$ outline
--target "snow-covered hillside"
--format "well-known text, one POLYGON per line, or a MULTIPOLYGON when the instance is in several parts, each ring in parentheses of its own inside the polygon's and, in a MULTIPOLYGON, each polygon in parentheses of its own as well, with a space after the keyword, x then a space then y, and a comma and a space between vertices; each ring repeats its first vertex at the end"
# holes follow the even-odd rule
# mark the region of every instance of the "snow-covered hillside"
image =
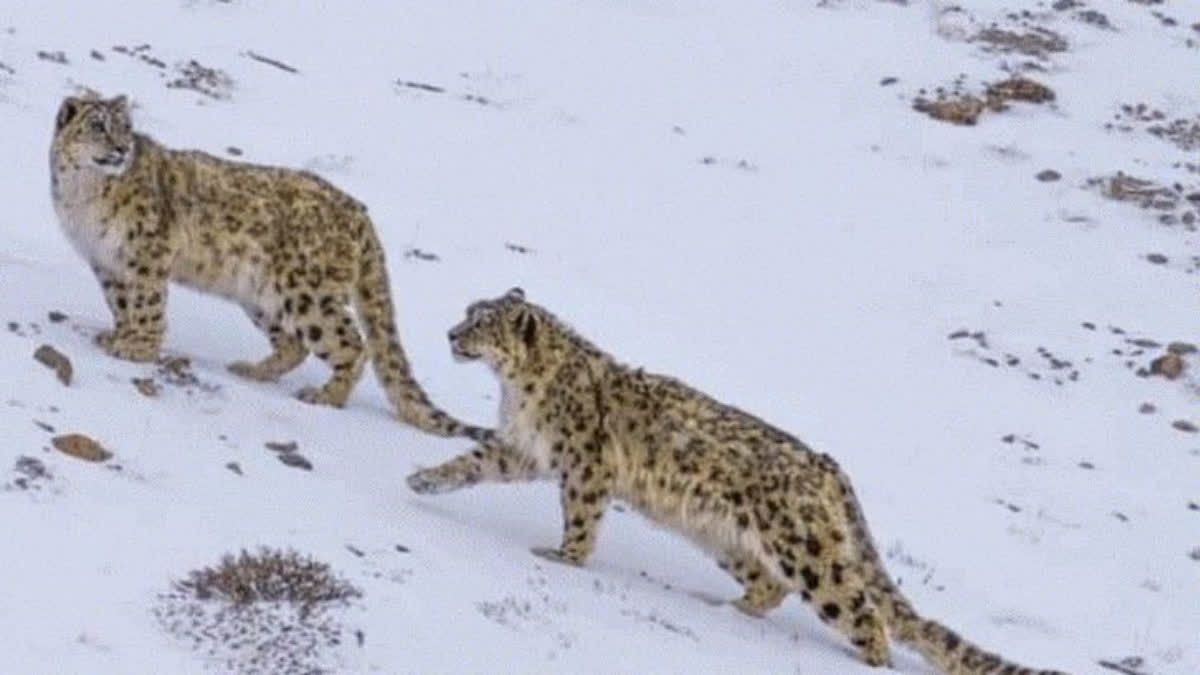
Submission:
MULTIPOLYGON (((343 638, 309 663, 339 672, 871 673, 797 597, 761 621, 702 599, 736 597, 738 586, 692 546, 624 509, 609 514, 595 556, 583 570, 549 564, 528 549, 559 542, 558 490, 552 485, 483 486, 438 498, 411 494, 403 477, 462 451, 468 443, 425 436, 392 419, 379 386, 367 376, 344 410, 310 408, 291 395, 327 374, 315 359, 277 384, 251 384, 225 372, 225 362, 265 355, 267 344, 234 305, 173 288, 167 352, 189 360, 142 366, 107 358, 90 339, 111 321, 94 279, 59 231, 49 197, 47 150, 59 100, 84 88, 132 97, 138 126, 168 145, 317 171, 368 204, 387 248, 404 344, 432 398, 468 420, 494 422, 497 384, 483 367, 454 364, 444 336, 469 302, 517 286, 624 360, 676 376, 785 428, 838 459, 853 479, 890 570, 920 610, 1018 662, 1076 672, 1175 675, 1200 672, 1200 358, 1190 353, 1177 380, 1146 372, 1171 341, 1199 342, 1200 6, 1190 0, 968 0, 958 5, 916 0, 642 0, 375 2, 6 0, 0 16, 0 141, 7 167, 0 189, 0 636, 0 673, 130 673, 251 672, 248 657, 217 636, 184 641, 160 620, 174 582, 230 553, 267 546, 310 554, 363 592, 337 615, 343 638), (1012 101, 965 127, 929 118, 912 104, 966 96, 1018 73, 1052 88, 1053 102, 1012 101), (78 431, 100 441, 113 457, 91 464, 53 449, 51 437, 78 431), (69 387, 32 356, 46 343, 73 361, 69 387), (312 469, 287 465, 265 443, 291 443, 312 469)), ((932 672, 916 654, 896 649, 897 671, 932 672)))

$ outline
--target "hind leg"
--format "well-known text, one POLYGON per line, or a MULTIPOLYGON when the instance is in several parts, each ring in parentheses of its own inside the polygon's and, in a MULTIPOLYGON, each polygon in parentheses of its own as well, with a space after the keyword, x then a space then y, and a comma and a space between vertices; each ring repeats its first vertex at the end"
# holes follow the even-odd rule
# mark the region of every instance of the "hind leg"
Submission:
POLYGON ((872 666, 890 665, 890 654, 883 616, 868 595, 866 581, 859 572, 854 559, 845 553, 845 532, 837 532, 827 525, 828 519, 820 518, 806 523, 806 533, 795 526, 792 530, 764 534, 762 562, 768 569, 777 570, 779 579, 813 605, 822 621, 832 626, 848 638, 858 650, 863 661, 872 666), (814 526, 825 523, 824 528, 814 526))
POLYGON ((366 360, 366 352, 362 338, 356 327, 346 299, 341 293, 321 296, 316 306, 312 306, 311 298, 305 293, 298 301, 294 318, 294 334, 312 352, 328 364, 332 370, 332 375, 322 387, 306 387, 297 392, 297 398, 308 403, 342 407, 360 377, 366 360))
POLYGON ((788 593, 788 589, 757 559, 745 553, 732 551, 723 555, 718 561, 718 566, 736 579, 743 586, 743 596, 732 603, 735 608, 749 616, 761 617, 781 604, 788 593))
POLYGON ((256 363, 238 361, 228 364, 228 370, 239 376, 258 381, 273 381, 300 365, 309 353, 301 339, 285 330, 277 315, 268 313, 256 307, 245 305, 243 309, 258 328, 267 336, 272 348, 271 354, 256 363))

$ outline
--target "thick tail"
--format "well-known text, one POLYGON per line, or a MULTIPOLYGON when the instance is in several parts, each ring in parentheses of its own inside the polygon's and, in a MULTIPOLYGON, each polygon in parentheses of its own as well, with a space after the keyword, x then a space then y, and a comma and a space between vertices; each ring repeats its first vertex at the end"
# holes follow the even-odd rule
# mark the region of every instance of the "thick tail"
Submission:
POLYGON ((450 437, 464 436, 479 441, 492 438, 492 430, 467 424, 453 417, 433 404, 415 378, 399 339, 383 250, 377 239, 371 235, 364 247, 360 272, 355 295, 356 310, 366 336, 367 347, 378 379, 397 415, 408 424, 430 433, 450 437))
POLYGON ((915 649, 946 675, 1069 675, 1060 671, 1031 669, 1011 662, 968 641, 949 628, 935 621, 922 618, 892 580, 885 569, 847 476, 837 469, 844 496, 846 516, 854 530, 852 540, 859 543, 857 554, 859 566, 866 579, 870 598, 881 611, 891 637, 915 649))

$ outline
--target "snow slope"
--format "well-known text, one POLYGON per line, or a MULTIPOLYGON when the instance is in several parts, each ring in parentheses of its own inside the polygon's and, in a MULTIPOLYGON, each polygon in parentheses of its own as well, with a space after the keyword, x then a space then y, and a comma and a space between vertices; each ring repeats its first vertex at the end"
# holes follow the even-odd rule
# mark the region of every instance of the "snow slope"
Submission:
MULTIPOLYGON (((345 410, 312 409, 290 394, 326 375, 315 361, 276 384, 250 384, 225 373, 223 363, 266 353, 262 339, 234 306, 179 289, 171 292, 168 352, 189 357, 196 380, 173 383, 155 367, 108 359, 90 341, 110 321, 95 283, 58 230, 48 196, 46 155, 57 102, 80 86, 133 97, 140 126, 166 144, 318 171, 368 204, 388 249, 404 344, 432 398, 471 421, 495 419, 496 383, 484 369, 453 364, 443 337, 468 302, 518 286, 624 360, 675 375, 776 423, 837 458, 851 475, 891 571, 921 611, 1023 664, 1103 673, 1102 661, 1153 675, 1200 673, 1200 437, 1171 426, 1176 419, 1200 423, 1198 380, 1135 376, 1162 350, 1129 340, 1197 340, 1196 232, 1134 205, 1106 200, 1087 180, 1119 171, 1194 189, 1196 153, 1144 131, 1105 128, 1123 104, 1143 102, 1174 119, 1200 115, 1195 79, 1200 8, 1186 1, 1096 3, 1110 27, 1099 26, 1083 4, 973 0, 950 12, 934 2, 625 0, 302 3, 8 0, 0 17, 0 119, 8 168, 0 188, 0 374, 0 530, 6 543, 0 580, 0 673, 186 673, 227 669, 164 633, 151 611, 171 581, 241 548, 291 547, 329 563, 365 594, 343 619, 364 637, 330 653, 329 664, 343 672, 872 672, 797 599, 760 621, 697 598, 737 596, 737 585, 686 543, 624 510, 610 513, 595 556, 582 571, 544 563, 527 549, 558 543, 558 498, 553 485, 489 486, 431 499, 409 493, 403 476, 464 450, 466 443, 424 436, 392 420, 377 384, 366 377, 345 410), (1017 103, 969 128, 940 123, 910 109, 921 88, 996 80, 1025 63, 1058 94, 1053 106, 1017 103), (1069 46, 1044 56, 994 52, 960 38, 991 24, 1045 26, 1069 46), (116 454, 106 464, 88 464, 50 449, 48 429, 93 435, 116 454), (229 75, 217 97, 172 85, 190 60, 229 75), (46 342, 72 358, 76 378, 65 388, 31 354, 46 342), (263 442, 296 441, 312 472, 282 465, 263 442), (30 479, 15 466, 23 455, 40 460, 53 477, 30 479), (158 396, 139 395, 130 378, 159 379, 158 396), (1062 179, 1034 180, 1046 168, 1062 179)), ((930 672, 916 654, 896 649, 897 671, 930 672)))

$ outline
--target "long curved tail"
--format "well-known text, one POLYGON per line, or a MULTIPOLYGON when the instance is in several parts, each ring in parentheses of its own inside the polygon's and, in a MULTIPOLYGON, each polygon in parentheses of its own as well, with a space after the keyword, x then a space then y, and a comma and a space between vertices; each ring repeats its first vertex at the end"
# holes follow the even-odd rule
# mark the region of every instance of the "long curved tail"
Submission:
POLYGON ((409 362, 400 343, 383 249, 376 237, 369 235, 362 251, 360 272, 355 291, 355 307, 366 336, 367 346, 376 375, 389 401, 403 421, 426 432, 449 437, 463 436, 479 441, 493 436, 493 431, 460 421, 433 404, 413 375, 409 362))
POLYGON ((1069 675, 1061 671, 1032 669, 1018 665, 963 638, 953 630, 939 622, 921 617, 889 576, 879 555, 848 477, 838 468, 841 485, 845 492, 845 514, 854 531, 853 541, 858 542, 857 561, 866 580, 869 598, 881 611, 889 633, 894 639, 913 648, 946 675, 1069 675))

